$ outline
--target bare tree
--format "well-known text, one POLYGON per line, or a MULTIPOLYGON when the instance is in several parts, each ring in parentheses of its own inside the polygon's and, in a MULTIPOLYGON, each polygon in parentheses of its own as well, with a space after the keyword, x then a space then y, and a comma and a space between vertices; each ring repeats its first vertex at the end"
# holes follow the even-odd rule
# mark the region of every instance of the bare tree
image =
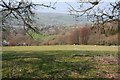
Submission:
POLYGON ((80 29, 80 39, 81 43, 87 45, 88 43, 89 37, 91 33, 91 31, 88 27, 84 27, 80 29))
POLYGON ((34 15, 34 12, 31 10, 35 9, 36 6, 38 6, 50 8, 55 9, 54 4, 55 6, 56 2, 55 3, 51 5, 50 3, 50 5, 46 5, 41 3, 42 4, 36 4, 31 1, 27 0, 0 0, 0 6, 1 10, 0 8, 0 13, 2 13, 2 26, 4 30, 5 28, 6 30, 7 26, 5 26, 5 20, 12 17, 16 18, 17 20, 21 20, 24 24, 24 28, 27 32, 29 29, 35 31, 35 32, 39 32, 38 28, 37 27, 33 25, 33 21, 31 16, 34 15))
POLYGON ((74 15, 76 18, 80 17, 84 15, 88 15, 86 16, 94 23, 93 28, 97 27, 101 27, 98 29, 102 28, 102 30, 104 26, 102 27, 98 26, 102 24, 103 25, 106 23, 111 22, 115 22, 113 21, 118 22, 120 22, 120 14, 119 16, 120 10, 120 1, 118 0, 116 0, 112 2, 104 2, 104 0, 78 0, 77 4, 78 3, 79 4, 78 8, 76 8, 72 5, 68 3, 67 3, 70 7, 69 6, 69 11, 70 15, 74 15), (106 5, 104 8, 103 5, 106 5))
POLYGON ((77 28, 79 29, 74 30, 71 34, 68 39, 68 44, 80 44, 80 28, 77 28))

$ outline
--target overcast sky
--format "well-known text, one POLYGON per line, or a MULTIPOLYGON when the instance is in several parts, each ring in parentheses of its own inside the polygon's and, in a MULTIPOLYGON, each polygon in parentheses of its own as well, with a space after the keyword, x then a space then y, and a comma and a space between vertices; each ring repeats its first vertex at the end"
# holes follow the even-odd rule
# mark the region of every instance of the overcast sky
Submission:
MULTIPOLYGON (((45 12, 50 13, 62 13, 69 14, 68 9, 70 6, 67 6, 69 5, 64 2, 57 2, 55 6, 57 8, 55 10, 48 8, 41 7, 37 6, 35 11, 40 12, 44 12, 47 13, 45 12)), ((79 5, 76 1, 75 3, 75 0, 68 0, 70 1, 66 0, 63 0, 65 1, 67 1, 67 3, 71 4, 75 9, 77 9, 79 5), (73 2, 72 3, 72 1, 73 1, 73 2)), ((49 1, 53 1, 51 0, 45 0, 44 2, 40 2, 41 0, 34 0, 35 3, 41 3, 49 5, 50 3, 51 2, 46 2, 49 1), (38 2, 36 1, 40 1, 38 2)), ((100 2, 102 3, 98 5, 102 8, 103 6, 103 8, 107 8, 109 3, 110 2, 103 2, 105 3, 100 2)), ((87 7, 91 6, 89 5, 85 6, 87 7)), ((53 2, 52 2, 53 5, 55 3, 53 2)), ((56 0, 52 0, 54 1, 56 0)), ((62 0, 61 0, 61 1, 62 1, 62 0)))
MULTIPOLYGON (((56 1, 57 1, 57 2, 56 6, 55 4, 56 10, 46 8, 40 7, 37 6, 35 10, 33 11, 42 12, 57 13, 63 13, 68 14, 68 8, 69 8, 68 4, 64 3, 66 2, 70 4, 76 8, 77 9, 76 7, 79 6, 76 2, 80 1, 78 0, 27 0, 30 1, 31 1, 35 3, 39 3, 48 4, 49 5, 51 1, 53 5, 56 1)), ((120 1, 118 0, 103 0, 100 2, 104 2, 102 1, 107 2, 111 2, 120 1)), ((107 9, 107 4, 106 3, 104 4, 99 5, 102 6, 100 7, 106 6, 107 9)), ((85 1, 91 1, 89 0, 82 0, 85 1)), ((95 0, 90 0, 93 1, 97 1, 95 0)), ((16 1, 20 1, 22 0, 18 0, 16 1)), ((7 1, 9 0, 5 0, 7 1)), ((89 5, 88 4, 88 6, 89 6, 89 5)))
MULTIPOLYGON (((69 6, 64 2, 59 2, 55 5, 56 9, 55 10, 50 8, 38 7, 40 6, 36 7, 36 10, 35 11, 43 12, 47 13, 45 12, 50 13, 63 13, 68 14, 68 8, 69 6)), ((72 5, 77 5, 77 4, 73 2, 68 2, 72 5)), ((51 4, 49 2, 45 2, 44 4, 49 4, 47 5, 51 4)))
MULTIPOLYGON (((33 1, 33 2, 55 2, 58 1, 58 2, 75 2, 80 0, 31 0, 31 1, 33 1)), ((114 2, 114 1, 119 1, 119 0, 101 0, 106 2, 114 2)), ((83 0, 83 1, 90 1, 90 0, 83 0)), ((91 1, 96 1, 96 0, 91 0, 91 1)), ((30 0, 29 0, 30 1, 30 0)))

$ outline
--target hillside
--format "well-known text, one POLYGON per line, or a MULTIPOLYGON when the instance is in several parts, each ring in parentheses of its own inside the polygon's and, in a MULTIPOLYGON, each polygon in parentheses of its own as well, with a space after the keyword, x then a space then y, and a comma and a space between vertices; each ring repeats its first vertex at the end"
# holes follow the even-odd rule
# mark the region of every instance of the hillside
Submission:
POLYGON ((87 20, 86 16, 84 16, 76 20, 73 16, 65 14, 59 13, 36 13, 34 18, 35 22, 39 25, 44 25, 42 24, 47 25, 52 25, 61 26, 59 25, 67 26, 80 25, 82 26, 91 23, 88 21, 87 20))

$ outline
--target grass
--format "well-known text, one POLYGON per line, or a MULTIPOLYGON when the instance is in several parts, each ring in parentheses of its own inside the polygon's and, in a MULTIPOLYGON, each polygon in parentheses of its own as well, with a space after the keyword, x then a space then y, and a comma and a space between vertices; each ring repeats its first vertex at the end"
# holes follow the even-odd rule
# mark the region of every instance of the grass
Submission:
POLYGON ((100 46, 95 47, 95 46, 83 46, 83 47, 79 45, 74 46, 70 45, 64 46, 36 46, 26 47, 28 46, 20 47, 3 47, 2 63, 2 77, 5 78, 28 78, 112 78, 110 77, 116 78, 118 74, 118 66, 116 62, 117 56, 117 49, 116 47, 100 46), (78 49, 73 49, 76 48, 78 49), (87 48, 89 47, 89 49, 87 48), (86 48, 86 52, 85 50, 86 48))
POLYGON ((39 37, 42 42, 46 39, 51 38, 55 38, 56 35, 51 35, 46 33, 40 34, 38 34, 34 32, 29 31, 29 34, 31 34, 34 40, 37 40, 39 37))
POLYGON ((55 38, 56 35, 43 34, 37 37, 40 37, 42 42, 46 39, 51 38, 55 38))
POLYGON ((26 46, 21 46, 17 47, 19 46, 8 47, 4 47, 2 48, 4 52, 5 51, 46 51, 61 50, 73 50, 88 51, 113 51, 118 52, 118 47, 103 46, 99 46, 89 45, 54 45, 50 46, 28 46, 30 47, 26 46))

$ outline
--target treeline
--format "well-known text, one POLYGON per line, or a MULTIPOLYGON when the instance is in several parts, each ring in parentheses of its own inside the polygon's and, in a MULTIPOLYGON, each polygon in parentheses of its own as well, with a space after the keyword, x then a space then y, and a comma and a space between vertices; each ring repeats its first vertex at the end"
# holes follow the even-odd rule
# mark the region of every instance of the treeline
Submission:
POLYGON ((50 38, 46 40, 41 44, 44 45, 110 45, 108 46, 113 45, 118 45, 118 40, 119 42, 118 36, 120 35, 118 31, 118 23, 114 22, 112 23, 108 23, 104 25, 104 28, 102 25, 98 25, 100 26, 93 29, 93 27, 89 25, 90 26, 81 27, 74 29, 76 30, 70 31, 62 31, 61 33, 57 34, 58 35, 54 38, 50 38), (100 27, 103 29, 98 28, 100 27))
POLYGON ((118 32, 118 25, 115 23, 109 23, 104 26, 104 29, 98 30, 99 28, 92 29, 92 26, 79 27, 75 29, 67 30, 63 29, 63 26, 60 30, 60 27, 56 29, 57 28, 51 28, 47 30, 42 30, 41 33, 47 34, 47 37, 41 36, 41 34, 35 35, 32 36, 35 38, 32 38, 27 34, 26 33, 24 30, 25 29, 18 28, 12 29, 14 30, 7 31, 3 31, 3 45, 14 46, 32 46, 49 45, 118 45, 118 35, 120 35, 118 32), (46 38, 43 40, 41 39, 46 38))
POLYGON ((107 31, 110 29, 108 28, 109 29, 105 28, 106 30, 104 34, 103 33, 102 34, 100 30, 100 32, 96 32, 91 30, 91 27, 82 27, 84 28, 79 28, 73 31, 69 37, 68 40, 68 44, 72 44, 85 45, 110 45, 108 46, 113 45, 118 45, 118 35, 120 35, 118 32, 118 30, 114 28, 112 31, 107 31), (111 34, 114 33, 116 34, 111 34))
POLYGON ((87 45, 89 40, 90 34, 92 33, 89 27, 82 27, 84 28, 79 28, 73 31, 69 37, 67 43, 70 44, 78 44, 79 45, 80 44, 87 45))
POLYGON ((12 30, 3 31, 2 34, 3 38, 2 36, 3 44, 3 46, 28 46, 37 45, 38 42, 39 44, 39 41, 36 41, 27 34, 26 33, 24 29, 19 28, 15 28, 12 30))

